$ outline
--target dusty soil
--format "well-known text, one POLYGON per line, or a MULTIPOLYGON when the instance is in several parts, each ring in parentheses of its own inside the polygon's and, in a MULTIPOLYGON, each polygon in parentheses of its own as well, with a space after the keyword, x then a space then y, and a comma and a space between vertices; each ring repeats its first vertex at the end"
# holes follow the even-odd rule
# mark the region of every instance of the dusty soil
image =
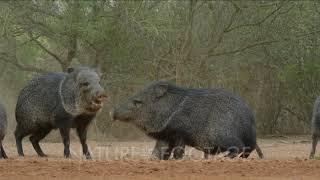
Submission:
MULTIPOLYGON (((79 156, 81 149, 79 144, 74 139, 72 146, 72 159, 66 159, 62 158, 63 147, 61 143, 42 143, 43 150, 50 156, 47 158, 38 158, 29 142, 24 142, 24 146, 26 157, 21 158, 16 155, 16 150, 13 142, 6 142, 5 147, 10 158, 7 160, 0 160, 0 179, 43 179, 47 178, 58 179, 165 179, 233 179, 288 179, 292 180, 309 179, 320 179, 320 160, 308 160, 307 158, 310 148, 310 141, 308 137, 283 137, 281 138, 275 138, 259 139, 259 144, 265 155, 265 159, 259 160, 255 152, 246 160, 236 158, 232 160, 221 157, 213 157, 209 160, 202 160, 203 153, 190 148, 187 149, 185 159, 177 161, 173 160, 165 161, 151 160, 149 155, 154 143, 149 141, 143 142, 113 142, 101 143, 91 142, 89 143, 94 156, 93 160, 88 161, 79 156)), ((320 153, 320 146, 318 153, 320 153)))

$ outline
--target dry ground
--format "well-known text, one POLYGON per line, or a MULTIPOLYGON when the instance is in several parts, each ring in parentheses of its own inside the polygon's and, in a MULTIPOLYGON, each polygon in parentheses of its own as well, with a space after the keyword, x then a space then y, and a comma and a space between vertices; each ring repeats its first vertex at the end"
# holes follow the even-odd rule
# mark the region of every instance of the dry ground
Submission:
POLYGON ((28 141, 24 142, 24 146, 26 157, 22 159, 16 155, 16 150, 13 142, 6 142, 5 147, 10 158, 7 160, 0 160, 0 179, 45 179, 49 178, 58 179, 183 179, 250 179, 254 180, 259 179, 286 179, 290 180, 311 179, 320 180, 320 160, 308 160, 307 158, 310 148, 310 141, 308 137, 283 137, 281 138, 275 138, 259 139, 259 143, 264 153, 266 158, 263 160, 258 159, 255 151, 248 160, 235 159, 231 160, 220 157, 215 157, 208 160, 202 160, 202 153, 191 148, 188 148, 184 160, 174 161, 175 160, 164 161, 152 160, 148 157, 154 143, 149 141, 141 142, 110 142, 101 144, 94 142, 89 143, 94 156, 94 160, 88 161, 83 159, 79 155, 81 148, 75 139, 72 146, 73 155, 71 159, 66 159, 62 158, 63 147, 61 143, 42 143, 43 150, 50 156, 47 158, 38 158, 28 141))

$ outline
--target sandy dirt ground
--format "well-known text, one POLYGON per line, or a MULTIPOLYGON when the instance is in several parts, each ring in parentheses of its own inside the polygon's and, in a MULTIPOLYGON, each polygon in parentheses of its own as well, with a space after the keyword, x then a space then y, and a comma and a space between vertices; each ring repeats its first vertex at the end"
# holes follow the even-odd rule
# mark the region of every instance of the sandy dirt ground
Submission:
MULTIPOLYGON (((258 159, 255 151, 249 158, 245 160, 237 158, 233 160, 221 157, 211 157, 208 161, 202 158, 203 154, 192 148, 186 149, 186 157, 182 160, 176 160, 162 161, 150 159, 150 152, 154 144, 152 141, 128 142, 107 142, 103 143, 89 142, 94 158, 93 160, 85 160, 81 155, 81 148, 75 139, 71 145, 72 153, 72 158, 68 159, 62 158, 63 148, 62 143, 42 143, 43 150, 49 156, 46 158, 41 158, 37 157, 31 145, 28 141, 24 142, 25 157, 23 158, 17 156, 14 143, 10 142, 6 142, 4 146, 10 158, 6 160, 0 160, 0 179, 93 179, 157 179, 161 180, 166 179, 188 180, 189 179, 223 179, 227 180, 240 179, 250 179, 254 180, 259 179, 284 179, 289 180, 320 179, 320 160, 308 160, 308 156, 310 148, 310 137, 288 137, 274 138, 258 139, 259 144, 265 155, 265 160, 258 159)), ((320 154, 320 146, 319 150, 317 154, 320 154)))

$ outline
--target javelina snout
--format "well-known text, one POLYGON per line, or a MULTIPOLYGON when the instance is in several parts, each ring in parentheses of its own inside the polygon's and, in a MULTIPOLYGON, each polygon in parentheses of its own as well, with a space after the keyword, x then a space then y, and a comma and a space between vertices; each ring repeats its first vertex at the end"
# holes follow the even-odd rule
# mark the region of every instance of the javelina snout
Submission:
POLYGON ((101 88, 101 90, 96 92, 95 101, 100 103, 106 101, 106 100, 108 97, 108 96, 104 89, 101 88))
POLYGON ((80 95, 81 98, 80 103, 83 104, 88 112, 92 112, 94 113, 100 110, 103 106, 104 101, 106 101, 107 97, 106 91, 104 89, 100 84, 100 80, 98 76, 92 72, 86 72, 88 73, 83 73, 79 79, 80 95))
POLYGON ((102 91, 99 91, 95 93, 97 95, 93 96, 93 97, 90 103, 90 104, 89 108, 86 108, 90 111, 94 111, 93 112, 100 110, 103 106, 103 103, 106 101, 107 97, 107 96, 104 90, 100 90, 102 91))
POLYGON ((131 111, 126 108, 125 108, 120 107, 116 108, 110 112, 110 116, 113 121, 119 120, 120 121, 129 121, 132 113, 131 112, 131 111))

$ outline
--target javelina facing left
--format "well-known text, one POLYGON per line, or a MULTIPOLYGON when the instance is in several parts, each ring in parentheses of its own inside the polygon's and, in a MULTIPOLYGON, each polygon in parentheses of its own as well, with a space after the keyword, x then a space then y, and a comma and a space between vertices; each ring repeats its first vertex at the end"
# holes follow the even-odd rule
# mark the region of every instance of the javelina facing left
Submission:
POLYGON ((112 114, 114 120, 118 120, 132 123, 144 131, 149 136, 156 139, 157 141, 153 154, 160 159, 168 159, 173 150, 174 158, 178 159, 183 157, 185 145, 188 145, 197 148, 205 153, 205 159, 210 154, 214 155, 220 152, 228 152, 228 156, 232 158, 241 153, 241 157, 247 158, 252 151, 256 149, 260 158, 264 157, 256 142, 256 133, 255 120, 252 112, 245 102, 239 97, 223 89, 192 89, 179 87, 160 80, 148 86, 131 97, 127 101, 116 108, 112 114))
POLYGON ((3 158, 7 158, 7 156, 4 150, 3 146, 3 142, 2 142, 4 138, 6 133, 7 121, 7 117, 5 109, 3 105, 3 104, 0 103, 0 159, 3 158))
POLYGON ((39 142, 42 139, 53 129, 58 128, 62 137, 64 148, 64 157, 70 157, 70 134, 70 128, 76 128, 83 150, 83 152, 87 159, 91 158, 86 141, 88 125, 89 125, 103 105, 103 101, 106 97, 105 91, 100 84, 100 77, 96 71, 86 67, 80 67, 82 68, 71 69, 73 68, 68 69, 68 73, 50 73, 43 75, 41 75, 31 80, 25 88, 21 91, 17 101, 16 112, 16 118, 17 124, 15 134, 17 149, 20 156, 24 155, 22 147, 22 139, 31 133, 30 140, 35 150, 39 156, 46 156, 40 147, 39 142))

